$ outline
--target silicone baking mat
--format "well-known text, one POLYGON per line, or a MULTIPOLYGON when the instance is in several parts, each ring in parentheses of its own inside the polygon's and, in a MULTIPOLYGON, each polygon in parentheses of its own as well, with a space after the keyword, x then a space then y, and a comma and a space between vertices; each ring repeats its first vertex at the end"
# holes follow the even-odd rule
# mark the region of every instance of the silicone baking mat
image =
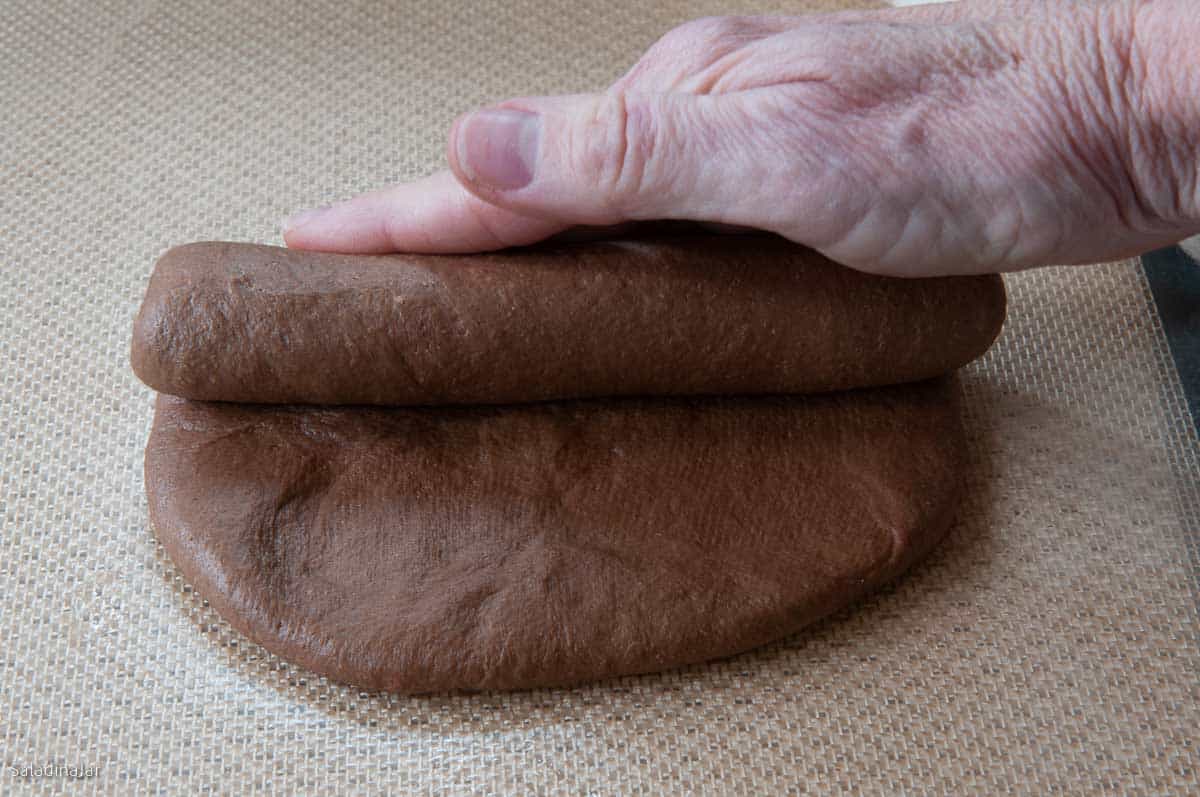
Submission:
POLYGON ((511 95, 599 90, 673 24, 705 13, 754 10, 742 3, 517 1, 312 2, 5 1, 0 19, 0 770, 0 792, 235 793, 255 787, 287 793, 770 793, 1183 792, 1196 790, 1200 684, 1195 552, 1200 467, 1195 431, 1144 273, 1135 261, 1009 277, 1010 320, 995 350, 965 373, 972 490, 958 526, 933 557, 891 588, 791 639, 728 661, 566 690, 403 697, 360 693, 286 664, 235 633, 182 581, 147 527, 141 468, 153 397, 128 370, 129 327, 154 259, 168 246, 197 239, 279 241, 275 221, 285 213, 439 167, 447 125, 462 110, 511 95))

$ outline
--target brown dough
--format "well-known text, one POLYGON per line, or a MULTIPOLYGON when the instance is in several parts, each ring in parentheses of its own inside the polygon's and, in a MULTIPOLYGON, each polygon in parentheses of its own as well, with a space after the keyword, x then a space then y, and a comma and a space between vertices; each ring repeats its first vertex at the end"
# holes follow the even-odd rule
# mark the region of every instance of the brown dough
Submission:
POLYGON ((907 280, 865 275, 834 264, 811 251, 771 236, 694 235, 653 239, 546 245, 532 249, 470 256, 401 255, 370 257, 304 252, 250 244, 198 243, 171 249, 157 264, 134 329, 132 356, 135 373, 158 391, 195 399, 275 403, 449 404, 514 402, 590 396, 801 393, 915 381, 950 372, 983 353, 998 334, 1005 312, 1003 285, 996 276, 907 280))
MULTIPOLYGON (((395 691, 535 687, 650 671, 733 654, 793 632, 900 573, 945 533, 960 493, 964 443, 951 379, 896 387, 808 397, 649 399, 565 402, 490 408, 300 408, 205 403, 160 396, 146 456, 147 489, 156 533, 187 578, 233 625, 275 653, 335 679, 395 691)), ((232 291, 250 303, 256 293, 232 291)))

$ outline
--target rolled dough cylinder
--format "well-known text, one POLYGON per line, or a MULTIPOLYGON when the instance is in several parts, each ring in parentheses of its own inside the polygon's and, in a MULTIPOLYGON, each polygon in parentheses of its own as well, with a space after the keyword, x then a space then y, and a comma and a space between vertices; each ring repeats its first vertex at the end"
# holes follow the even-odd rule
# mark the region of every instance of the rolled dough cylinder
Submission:
POLYGON ((131 361, 140 378, 158 391, 192 399, 271 403, 432 405, 518 402, 579 397, 641 395, 803 393, 916 381, 952 371, 985 351, 999 331, 1006 310, 1002 283, 997 276, 908 280, 865 275, 832 263, 812 251, 771 236, 694 235, 640 240, 553 244, 517 251, 466 256, 347 256, 235 243, 196 243, 172 249, 159 259, 135 325, 131 361))
POLYGON ((205 403, 160 396, 144 463, 151 518, 161 542, 190 582, 234 626, 273 652, 340 681, 399 692, 548 686, 657 670, 737 653, 793 632, 899 574, 944 535, 960 495, 965 451, 953 380, 806 397, 632 399, 464 408, 307 408, 205 403))

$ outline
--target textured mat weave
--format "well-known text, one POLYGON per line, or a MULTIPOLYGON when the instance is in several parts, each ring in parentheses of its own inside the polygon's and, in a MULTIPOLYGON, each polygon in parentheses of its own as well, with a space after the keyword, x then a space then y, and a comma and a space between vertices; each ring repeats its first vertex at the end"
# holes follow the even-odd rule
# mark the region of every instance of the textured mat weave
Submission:
POLYGON ((288 211, 431 170, 442 161, 443 131, 460 110, 513 94, 600 89, 674 22, 731 8, 712 3, 440 2, 311 3, 7 2, 0 18, 0 762, 0 792, 235 793, 252 785, 292 793, 484 793, 897 792, 1164 793, 1197 790, 1200 660, 1195 584, 1200 471, 1195 435, 1142 274, 1133 262, 1012 277, 1010 322, 997 348, 966 375, 974 495, 947 544, 894 588, 782 644, 716 664, 570 690, 411 699, 361 694, 288 666, 232 632, 178 576, 148 530, 140 467, 153 399, 128 370, 129 325, 154 258, 167 246, 196 239, 278 240, 274 221, 288 211), (90 778, 22 777, 22 767, 94 767, 90 778))

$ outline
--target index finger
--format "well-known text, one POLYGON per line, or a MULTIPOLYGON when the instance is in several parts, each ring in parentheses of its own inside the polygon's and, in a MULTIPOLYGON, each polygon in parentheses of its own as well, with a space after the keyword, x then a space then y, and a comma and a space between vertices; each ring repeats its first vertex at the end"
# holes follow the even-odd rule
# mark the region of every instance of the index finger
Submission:
POLYGON ((432 253, 464 253, 495 250, 534 243, 564 229, 560 223, 519 214, 488 203, 466 190, 449 170, 443 170, 425 178, 384 188, 326 207, 300 213, 283 222, 284 243, 293 248, 345 253, 376 254, 395 252, 432 253))

